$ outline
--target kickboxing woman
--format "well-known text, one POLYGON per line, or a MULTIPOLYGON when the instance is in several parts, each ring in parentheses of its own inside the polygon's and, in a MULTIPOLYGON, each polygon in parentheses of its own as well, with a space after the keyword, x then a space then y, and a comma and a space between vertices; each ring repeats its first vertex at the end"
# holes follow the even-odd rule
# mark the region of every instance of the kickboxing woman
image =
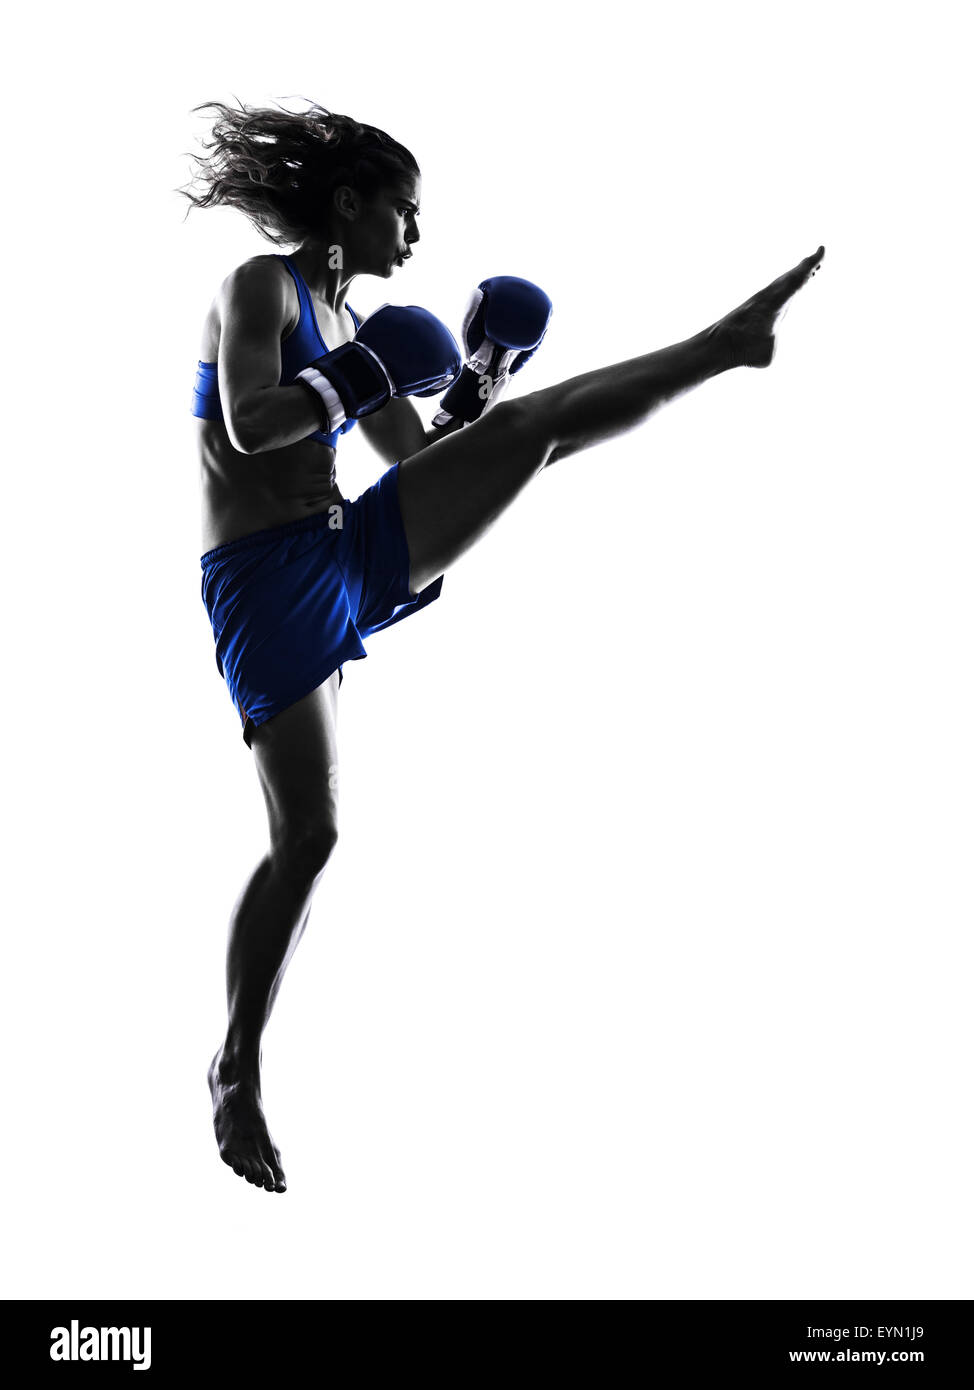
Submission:
POLYGON ((682 342, 520 397, 498 399, 546 332, 551 305, 541 289, 515 277, 496 277, 477 286, 463 328, 465 363, 449 330, 424 308, 386 306, 362 321, 345 298, 357 275, 390 278, 419 243, 420 171, 409 151, 377 129, 313 105, 304 113, 211 104, 217 116, 196 167, 203 191, 185 194, 195 206, 236 206, 267 240, 289 252, 255 256, 226 277, 206 316, 194 397, 202 475, 202 595, 216 643, 216 663, 234 701, 266 803, 269 845, 232 910, 227 956, 228 1031, 208 1070, 217 1143, 223 1160, 257 1187, 284 1192, 282 1159, 265 1122, 260 1089, 261 1037, 337 836, 337 699, 343 662, 365 657, 364 638, 437 599, 445 573, 543 468, 644 422, 661 404, 727 370, 772 362, 775 322, 789 298, 816 272, 823 247, 735 310, 682 342), (342 496, 336 477, 337 440, 357 424, 388 468, 377 483, 352 502, 342 496), (408 396, 445 393, 430 431, 408 396))

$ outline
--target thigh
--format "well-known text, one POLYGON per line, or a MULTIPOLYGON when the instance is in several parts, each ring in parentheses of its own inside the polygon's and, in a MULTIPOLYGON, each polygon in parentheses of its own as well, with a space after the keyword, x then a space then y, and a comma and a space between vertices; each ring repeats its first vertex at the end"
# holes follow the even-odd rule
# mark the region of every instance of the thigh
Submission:
POLYGON ((339 675, 337 671, 309 694, 253 729, 251 746, 267 809, 272 847, 290 846, 306 840, 327 841, 337 835, 338 785, 337 708, 339 675))
POLYGON ((542 428, 543 413, 531 410, 530 397, 510 402, 503 401, 476 422, 436 442, 399 464, 399 500, 410 559, 410 590, 414 595, 449 568, 453 561, 479 539, 533 477, 543 468, 553 443, 542 428))

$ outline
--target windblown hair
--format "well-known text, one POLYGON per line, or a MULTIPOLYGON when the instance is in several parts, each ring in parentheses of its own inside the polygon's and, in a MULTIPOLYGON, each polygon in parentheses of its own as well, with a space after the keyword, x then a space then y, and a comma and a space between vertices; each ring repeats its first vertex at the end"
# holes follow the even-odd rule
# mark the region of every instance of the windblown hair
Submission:
POLYGON ((190 186, 177 190, 195 207, 226 205, 239 209, 263 237, 277 246, 296 244, 322 230, 334 190, 344 184, 369 197, 405 174, 412 176, 420 171, 411 152, 379 129, 311 103, 303 113, 248 106, 238 101, 236 109, 218 101, 194 107, 194 113, 216 111, 210 139, 201 141, 205 155, 191 157, 197 166, 190 186))

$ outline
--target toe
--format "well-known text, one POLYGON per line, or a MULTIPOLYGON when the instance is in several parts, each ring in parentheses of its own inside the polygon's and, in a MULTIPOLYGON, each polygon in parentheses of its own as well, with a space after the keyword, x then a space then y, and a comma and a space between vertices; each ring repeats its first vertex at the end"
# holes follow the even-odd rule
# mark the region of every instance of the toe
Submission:
POLYGON ((800 281, 804 283, 813 276, 821 264, 824 253, 824 247, 820 247, 817 252, 806 258, 803 264, 803 273, 800 281))
POLYGON ((816 253, 804 259, 769 285, 760 297, 773 308, 782 308, 787 302, 810 278, 824 254, 824 247, 820 247, 816 253))
POLYGON ((243 1161, 239 1155, 231 1151, 232 1152, 222 1152, 221 1157, 226 1164, 231 1167, 236 1175, 240 1176, 244 1176, 244 1166, 243 1161))
POLYGON ((270 1180, 268 1184, 269 1190, 280 1191, 286 1190, 286 1182, 280 1152, 272 1143, 270 1153, 265 1155, 265 1160, 270 1171, 270 1180))
POLYGON ((277 1182, 277 1173, 280 1165, 275 1161, 274 1148, 272 1140, 261 1146, 261 1156, 264 1174, 264 1182, 268 1190, 274 1190, 277 1182))

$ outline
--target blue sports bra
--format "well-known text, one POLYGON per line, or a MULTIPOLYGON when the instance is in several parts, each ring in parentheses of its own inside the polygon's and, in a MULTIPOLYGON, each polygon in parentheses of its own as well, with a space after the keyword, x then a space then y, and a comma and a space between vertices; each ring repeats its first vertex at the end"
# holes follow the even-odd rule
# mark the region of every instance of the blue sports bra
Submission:
MULTIPOLYGON (((298 323, 281 344, 282 367, 280 385, 290 384, 304 368, 323 354, 329 351, 320 333, 307 285, 287 256, 278 255, 294 279, 299 299, 300 311, 298 323)), ((222 421, 223 414, 219 396, 217 363, 198 361, 191 412, 195 417, 222 421)), ((339 436, 347 432, 357 422, 350 418, 337 430, 329 435, 317 430, 308 437, 336 448, 339 436)), ((356 330, 360 327, 359 320, 350 306, 346 305, 356 330)))

